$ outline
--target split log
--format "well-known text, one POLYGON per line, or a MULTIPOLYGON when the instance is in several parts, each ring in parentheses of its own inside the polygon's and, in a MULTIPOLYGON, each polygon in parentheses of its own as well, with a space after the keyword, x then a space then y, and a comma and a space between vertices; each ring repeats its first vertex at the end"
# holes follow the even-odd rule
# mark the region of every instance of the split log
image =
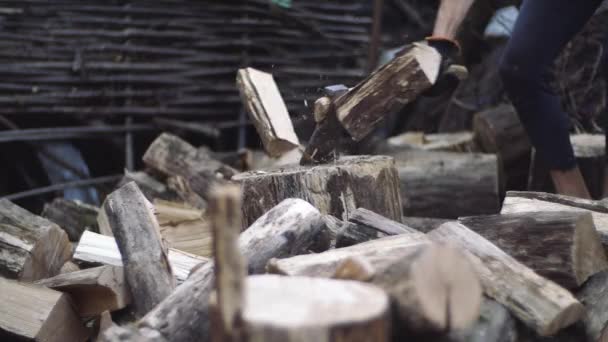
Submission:
POLYGON ((486 294, 505 306, 520 320, 542 336, 552 335, 577 321, 582 317, 585 308, 569 292, 555 283, 542 277, 501 250, 478 234, 458 223, 448 222, 426 235, 432 240, 443 243, 451 243, 469 252, 468 256, 480 279, 486 294))
POLYGON ((209 225, 207 220, 203 215, 203 211, 193 208, 181 203, 171 202, 163 200, 155 200, 154 203, 156 217, 159 223, 161 236, 168 246, 185 252, 205 257, 211 257, 211 234, 209 225))
POLYGON ((608 249, 608 203, 601 201, 588 200, 572 197, 554 194, 531 192, 520 192, 510 191, 507 195, 503 203, 501 214, 522 213, 526 213, 542 211, 573 212, 590 212, 592 216, 595 227, 605 248, 608 249))
POLYGON ((72 261, 68 261, 61 267, 60 272, 60 274, 64 274, 73 272, 80 271, 80 267, 72 261))
POLYGON ((373 73, 348 92, 334 101, 335 108, 338 119, 354 139, 358 141, 366 137, 385 116, 397 112, 407 104, 418 98, 420 94, 432 87, 438 76, 440 61, 440 56, 437 51, 427 45, 419 44, 413 44, 405 51, 373 73))
POLYGON ((247 68, 238 70, 237 77, 237 85, 239 89, 242 101, 252 120, 267 153, 273 157, 279 157, 285 153, 298 147, 299 141, 296 134, 287 109, 272 75, 252 68, 247 68))
POLYGON ((345 248, 340 248, 320 254, 298 256, 286 259, 272 260, 268 268, 272 272, 295 276, 338 277, 344 278, 351 272, 354 279, 361 278, 372 273, 370 282, 387 291, 396 307, 399 321, 406 325, 408 330, 414 333, 442 332, 449 328, 460 329, 465 328, 478 318, 482 290, 474 271, 464 256, 451 247, 431 244, 425 236, 419 233, 405 234, 384 238, 345 248), (347 267, 353 265, 370 265, 363 267, 347 267), (352 268, 362 269, 366 272, 353 271, 352 268))
POLYGON ((480 316, 476 323, 470 327, 461 331, 453 331, 448 334, 446 341, 453 342, 514 342, 518 341, 518 333, 515 319, 504 306, 491 299, 484 298, 481 305, 480 316))
POLYGON ((445 223, 451 220, 443 219, 432 218, 422 217, 418 217, 404 216, 401 221, 405 225, 423 233, 427 233, 445 223))
POLYGON ((608 336, 608 271, 604 271, 591 277, 575 295, 585 306, 586 310, 583 318, 583 322, 587 337, 591 341, 605 341, 604 337, 608 336))
POLYGON ((99 208, 77 201, 73 201, 60 198, 56 198, 49 204, 45 204, 41 216, 46 218, 55 223, 65 230, 69 237, 70 241, 78 241, 83 232, 87 228, 96 232, 97 228, 96 218, 98 214, 99 208))
MULTIPOLYGON (((123 266, 122 257, 114 238, 87 231, 82 235, 74 253, 73 259, 78 262, 95 265, 104 265, 123 266)), ((170 248, 168 252, 168 259, 175 277, 178 283, 185 281, 193 268, 201 263, 206 263, 208 259, 178 250, 170 248)))
POLYGON ((128 286, 132 295, 134 307, 137 315, 143 316, 173 291, 176 285, 168 259, 167 252, 162 243, 158 223, 154 215, 152 206, 138 188, 135 182, 131 182, 116 190, 109 195, 104 202, 101 210, 105 213, 110 227, 111 227, 121 254, 128 286))
POLYGON ((91 317, 99 315, 105 311, 113 311, 121 309, 127 306, 131 300, 131 296, 125 282, 123 268, 115 266, 102 266, 60 275, 36 282, 36 284, 69 294, 74 301, 78 312, 81 317, 91 317))
POLYGON ((37 285, 20 283, 0 277, 0 327, 0 339, 11 342, 15 340, 60 342, 67 341, 86 341, 89 333, 82 324, 79 317, 74 311, 68 295, 37 285))
POLYGON ((421 132, 407 132, 387 139, 385 146, 381 147, 379 152, 382 154, 386 151, 392 151, 394 152, 406 149, 418 149, 428 151, 459 152, 480 152, 477 146, 472 132, 463 131, 463 132, 428 134, 421 132))
POLYGON ((498 155, 506 167, 520 159, 528 156, 531 150, 531 144, 516 111, 512 105, 506 104, 477 113, 474 117, 473 126, 475 134, 480 146, 484 152, 498 155))
MULTIPOLYGON (((308 251, 323 223, 322 216, 318 210, 305 201, 298 199, 287 199, 261 217, 239 237, 239 248, 248 261, 248 273, 265 273, 265 266, 270 259, 278 257, 287 257, 308 251)), ((212 290, 214 281, 213 272, 213 263, 209 262, 202 265, 192 272, 189 278, 168 297, 137 323, 136 329, 113 331, 126 338, 142 337, 152 339, 162 338, 173 341, 208 341, 210 336, 209 329, 209 296, 212 290)))
POLYGON ((143 161, 149 166, 169 176, 179 176, 185 181, 191 190, 199 196, 204 199, 209 188, 217 179, 229 179, 237 172, 234 169, 212 158, 202 150, 196 148, 176 136, 165 133, 163 133, 150 145, 143 157, 143 161))
POLYGON ((243 318, 247 325, 248 341, 289 342, 304 341, 351 342, 357 341, 386 342, 390 341, 390 309, 388 297, 382 290, 372 285, 351 281, 298 277, 284 277, 273 275, 259 275, 248 278, 246 284, 246 301, 243 313, 243 318), (294 308, 298 308, 299 314, 294 314, 294 308))
POLYGON ((2 252, 0 256, 0 276, 28 282, 57 275, 64 263, 69 260, 72 253, 72 249, 67 234, 56 224, 44 218, 37 216, 7 200, 0 200, 0 248, 2 252))
MULTIPOLYGON (((197 209, 203 210, 207 207, 207 203, 205 199, 199 194, 195 191, 188 179, 184 178, 180 176, 172 176, 167 178, 167 187, 177 194, 178 199, 188 204, 197 209)), ((203 179, 207 179, 205 176, 203 179)))
POLYGON ((311 251, 315 253, 319 253, 335 248, 337 239, 337 237, 342 229, 350 223, 345 222, 330 215, 323 215, 323 220, 324 224, 319 233, 316 235, 315 240, 311 247, 311 251))
POLYGON ((177 200, 177 194, 170 190, 166 185, 144 171, 134 172, 125 171, 125 175, 118 185, 120 187, 132 181, 136 183, 142 192, 151 203, 156 199, 173 200, 177 200))
MULTIPOLYGON (((500 193, 501 185, 499 164, 495 155, 416 151, 404 151, 394 155, 401 186, 401 196, 404 214, 408 216, 454 219, 460 216, 470 216, 499 213, 500 208, 500 193)), ((402 218, 392 218, 397 221, 402 218)))
POLYGON ((350 225, 345 225, 338 235, 336 241, 336 247, 345 247, 387 236, 408 233, 417 233, 419 232, 398 222, 388 219, 369 210, 360 208, 351 214, 349 219, 350 225))
POLYGON ((512 257, 541 275, 568 289, 575 289, 585 282, 589 277, 608 268, 608 261, 595 227, 590 213, 564 212, 536 212, 473 217, 459 219, 460 223, 487 239, 512 257))
POLYGON ((350 257, 343 262, 339 264, 332 278, 334 279, 349 280, 354 280, 363 282, 367 282, 373 279, 376 271, 371 263, 365 259, 360 257, 350 257))
POLYGON ((401 202, 398 189, 398 176, 394 167, 393 158, 381 156, 357 156, 355 157, 344 157, 334 163, 315 166, 306 166, 292 165, 275 169, 262 170, 234 175, 233 180, 241 184, 244 196, 243 201, 243 212, 246 224, 250 224, 268 210, 286 198, 300 198, 308 201, 325 214, 329 214, 341 219, 346 220, 354 210, 361 207, 366 208, 394 220, 401 220, 401 202))

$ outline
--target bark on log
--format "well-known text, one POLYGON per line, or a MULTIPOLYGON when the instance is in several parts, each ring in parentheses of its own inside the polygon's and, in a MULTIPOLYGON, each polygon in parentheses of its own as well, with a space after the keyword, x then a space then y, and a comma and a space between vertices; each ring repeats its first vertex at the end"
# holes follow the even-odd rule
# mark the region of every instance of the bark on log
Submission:
POLYGON ((507 195, 503 203, 501 214, 520 213, 526 213, 542 211, 573 212, 590 212, 592 216, 595 227, 605 248, 608 249, 608 202, 602 201, 588 200, 560 195, 534 192, 520 192, 510 191, 507 195))
POLYGON ((248 277, 246 285, 246 303, 244 308, 243 317, 248 329, 248 341, 288 342, 305 341, 342 342, 368 341, 373 342, 386 342, 390 341, 389 302, 387 295, 377 287, 359 282, 299 277, 284 277, 273 275, 259 275, 248 277), (294 313, 294 308, 298 308, 300 314, 294 313), (269 305, 274 309, 268 310, 269 305))
POLYGON ((7 200, 0 200, 0 251, 0 276, 28 282, 57 275, 64 263, 69 260, 72 250, 67 234, 58 225, 44 218, 37 216, 7 200))
POLYGON ((586 308, 583 318, 583 322, 588 340, 593 341, 605 341, 602 337, 608 333, 608 271, 604 271, 591 277, 576 294, 576 296, 586 308))
POLYGON ((427 233, 445 223, 451 220, 443 219, 432 218, 422 217, 418 217, 404 216, 401 221, 405 225, 423 233, 427 233))
POLYGON ((166 249, 163 245, 161 239, 159 225, 154 215, 152 206, 138 188, 135 182, 131 182, 116 190, 107 197, 102 207, 114 234, 121 254, 127 281, 133 300, 135 311, 138 316, 143 316, 173 291, 176 285, 168 258, 166 249))
POLYGON ((354 139, 358 141, 366 137, 385 116, 397 112, 407 104, 417 98, 419 94, 432 87, 437 78, 440 64, 440 56, 436 50, 426 45, 418 44, 413 44, 403 53, 374 72, 347 93, 335 100, 334 104, 338 119, 354 139))
POLYGON ((86 341, 89 333, 82 324, 79 317, 74 311, 68 295, 37 285, 20 283, 0 277, 0 327, 0 339, 7 341, 47 341, 52 342, 77 341, 86 341))
MULTIPOLYGON (((408 216, 454 219, 460 216, 469 216, 499 213, 500 207, 500 168, 495 155, 477 154, 464 154, 444 152, 405 151, 394 155, 401 186, 401 196, 404 214, 408 216)), ((397 221, 401 218, 392 218, 397 221)))
POLYGON ((529 213, 509 214, 463 218, 459 222, 488 240, 505 252, 540 275, 547 278, 568 289, 575 289, 585 282, 589 277, 608 268, 608 260, 596 230, 590 213, 562 212, 535 212, 529 213))
POLYGON ((147 173, 142 171, 134 172, 125 171, 125 175, 119 183, 119 187, 124 185, 132 181, 136 183, 142 192, 151 203, 156 199, 173 200, 178 199, 177 194, 170 189, 163 183, 158 180, 147 173))
POLYGON ((286 198, 301 198, 311 203, 323 213, 332 215, 343 220, 348 219, 353 211, 361 207, 371 210, 393 220, 401 220, 401 202, 398 189, 398 176, 394 167, 394 162, 392 158, 380 156, 358 156, 356 157, 343 157, 335 163, 315 166, 303 166, 295 165, 274 169, 244 173, 234 176, 233 180, 241 184, 244 196, 243 201, 243 212, 246 224, 250 224, 268 210, 286 198))
POLYGON ((311 251, 315 253, 319 253, 335 248, 337 239, 337 237, 343 228, 350 224, 348 223, 336 218, 331 215, 323 215, 323 220, 324 224, 320 231, 315 238, 315 241, 311 247, 311 251))
MULTIPOLYGON (((210 337, 209 328, 209 296, 212 290, 214 281, 213 272, 213 263, 209 262, 202 265, 181 285, 168 297, 136 324, 137 330, 112 329, 108 336, 121 335, 125 339, 138 337, 160 341, 208 341, 210 337)), ((298 199, 287 199, 261 217, 239 237, 239 248, 248 261, 248 273, 260 273, 265 272, 265 266, 271 258, 292 256, 307 251, 314 240, 313 238, 321 228, 323 219, 319 211, 306 202, 298 199)))
POLYGON ((45 205, 41 215, 42 216, 57 224, 67 232, 70 241, 78 241, 84 230, 88 228, 93 231, 97 231, 97 224, 96 220, 99 209, 96 207, 77 201, 73 201, 60 198, 56 198, 50 203, 45 205))
POLYGON ((294 129, 287 109, 272 75, 252 68, 247 68, 238 70, 237 77, 237 83, 241 96, 242 101, 250 116, 267 153, 273 157, 279 157, 285 153, 299 146, 299 141, 294 129))
POLYGON ((159 223, 161 236, 168 246, 175 249, 204 257, 210 257, 212 253, 211 243, 211 233, 208 221, 201 210, 192 208, 181 203, 172 202, 161 200, 155 200, 154 203, 156 217, 159 223))
POLYGON ((515 319, 504 306, 488 298, 484 298, 482 302, 480 313, 480 317, 474 325, 462 331, 456 331, 449 333, 445 341, 454 342, 514 342, 518 341, 518 333, 515 319))
POLYGON ((527 267, 514 259, 478 234, 458 223, 449 222, 427 234, 431 240, 443 243, 451 243, 469 252, 469 259, 474 266, 484 288, 486 294, 505 306, 519 319, 542 336, 551 335, 579 320, 584 312, 584 307, 568 291, 551 281, 543 278, 527 267))
POLYGON ((398 222, 389 219, 363 208, 360 208, 353 212, 349 219, 350 225, 345 225, 338 235, 336 242, 336 247, 345 247, 387 236, 408 233, 417 233, 419 232, 398 222))
POLYGON ((131 296, 126 284, 122 267, 112 266, 102 266, 60 275, 36 282, 36 284, 69 294, 74 301, 77 311, 81 317, 91 317, 99 315, 105 311, 113 311, 121 309, 127 306, 131 300, 131 296))

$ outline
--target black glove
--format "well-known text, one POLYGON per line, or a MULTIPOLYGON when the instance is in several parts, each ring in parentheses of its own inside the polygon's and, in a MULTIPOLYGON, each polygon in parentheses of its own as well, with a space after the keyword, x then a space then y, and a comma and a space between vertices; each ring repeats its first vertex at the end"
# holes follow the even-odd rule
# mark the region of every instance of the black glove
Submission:
POLYGON ((441 63, 438 77, 436 83, 427 91, 422 95, 431 97, 438 96, 447 93, 451 93, 458 87, 459 83, 468 77, 468 70, 459 62, 460 56, 460 48, 457 42, 450 39, 439 37, 430 37, 425 40, 428 45, 436 49, 441 56, 441 63))

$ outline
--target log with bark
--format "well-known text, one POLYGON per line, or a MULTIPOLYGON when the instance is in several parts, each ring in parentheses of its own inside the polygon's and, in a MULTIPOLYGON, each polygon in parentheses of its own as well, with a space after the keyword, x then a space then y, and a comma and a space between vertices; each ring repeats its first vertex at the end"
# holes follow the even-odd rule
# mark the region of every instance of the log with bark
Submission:
POLYGON ((73 201, 61 198, 55 198, 51 203, 45 204, 41 216, 46 218, 55 223, 65 230, 69 237, 70 241, 78 241, 84 230, 88 228, 93 231, 97 231, 97 217, 99 209, 96 207, 77 201, 73 201))
POLYGON ((365 208, 397 221, 401 219, 401 203, 398 186, 398 176, 394 167, 393 158, 381 156, 355 156, 344 157, 334 163, 315 166, 307 166, 291 165, 275 169, 259 170, 233 176, 233 180, 241 184, 244 196, 243 201, 243 213, 246 223, 250 224, 268 210, 286 198, 300 198, 310 202, 323 213, 345 220, 358 208, 365 208))
POLYGON ((287 109, 272 75, 252 68, 245 68, 239 70, 237 74, 237 83, 241 96, 242 101, 250 116, 267 153, 273 157, 279 157, 289 151, 299 147, 299 141, 294 129, 287 109))
POLYGON ((143 171, 132 172, 125 170, 125 175, 118 185, 120 187, 132 181, 136 183, 142 192, 151 203, 156 199, 173 200, 177 200, 178 198, 177 194, 170 189, 166 185, 149 174, 143 171))
POLYGON ((474 135, 472 132, 465 131, 461 132, 428 134, 421 132, 407 132, 387 139, 385 144, 376 151, 381 154, 392 151, 392 152, 408 149, 418 149, 428 151, 459 152, 480 152, 474 139, 474 135))
POLYGON ((517 318, 542 336, 551 335, 581 319, 584 312, 584 307, 570 292, 553 282, 542 277, 504 252, 484 238, 461 224, 448 222, 427 234, 427 237, 434 241, 444 243, 450 243, 465 250, 479 277, 483 286, 485 294, 494 299, 509 309, 517 318))
POLYGON ((576 296, 586 308, 583 318, 583 323, 587 336, 590 341, 605 341, 605 338, 608 337, 608 271, 604 271, 593 276, 583 285, 581 289, 577 291, 576 296))
POLYGON ((0 251, 0 276, 28 282, 57 275, 64 263, 69 260, 72 253, 72 248, 67 235, 58 225, 44 218, 37 216, 3 198, 0 202, 0 251))
POLYGON ((446 337, 445 342, 514 342, 518 341, 518 333, 516 321, 509 311, 502 305, 491 299, 484 297, 481 305, 480 316, 475 324, 468 328, 460 331, 452 331, 446 337))
POLYGON ((189 206, 183 203, 171 202, 158 199, 154 201, 155 214, 159 224, 161 236, 168 246, 185 252, 205 257, 211 257, 211 234, 209 225, 203 211, 189 206))
POLYGON ((73 307, 69 295, 38 285, 26 284, 0 277, 0 328, 0 339, 7 341, 47 341, 51 342, 76 341, 86 341, 90 332, 84 327, 73 307))
MULTIPOLYGON (((203 264, 195 270, 185 282, 177 288, 174 292, 137 323, 134 329, 114 329, 106 334, 106 340, 110 341, 114 337, 119 335, 123 338, 141 338, 177 341, 208 341, 210 337, 208 304, 214 281, 213 272, 213 262, 203 264)), ((265 272, 265 266, 271 258, 287 257, 307 252, 314 242, 314 237, 322 229, 323 221, 321 213, 307 202, 299 199, 287 199, 261 217, 243 233, 239 236, 239 248, 248 261, 248 271, 253 274, 265 272)))
MULTIPOLYGON (((122 257, 117 245, 116 240, 112 237, 86 231, 82 236, 74 252, 73 257, 74 261, 88 265, 104 265, 123 266, 122 257)), ((169 248, 168 253, 168 259, 176 280, 180 283, 186 280, 192 269, 199 264, 207 262, 209 259, 174 249, 169 248)))
MULTIPOLYGON (((418 216, 436 218, 454 219, 460 216, 469 216, 499 213, 500 208, 501 180, 500 176, 501 172, 496 155, 441 152, 411 151, 403 151, 393 155, 399 175, 403 211, 406 216, 418 216)), ((397 221, 401 218, 392 218, 397 221)))
POLYGON ((398 222, 389 219, 364 208, 359 208, 352 213, 349 219, 350 224, 344 225, 343 229, 338 234, 336 240, 336 247, 345 247, 387 236, 408 233, 416 233, 419 232, 398 222))
POLYGON ((414 229, 420 232, 427 233, 445 223, 451 221, 447 219, 441 219, 424 217, 420 217, 404 216, 401 221, 405 225, 414 229))
POLYGON ((113 311, 121 309, 127 306, 131 301, 131 296, 126 284, 122 267, 114 266, 101 266, 60 275, 50 278, 38 281, 35 283, 62 292, 68 293, 74 301, 78 314, 82 317, 91 317, 99 315, 105 311, 113 311))
POLYGON ((572 212, 531 212, 525 213, 507 214, 464 218, 460 219, 460 223, 487 239, 508 254, 540 275, 547 278, 568 289, 574 289, 580 286, 591 276, 608 268, 608 261, 590 213, 572 212))

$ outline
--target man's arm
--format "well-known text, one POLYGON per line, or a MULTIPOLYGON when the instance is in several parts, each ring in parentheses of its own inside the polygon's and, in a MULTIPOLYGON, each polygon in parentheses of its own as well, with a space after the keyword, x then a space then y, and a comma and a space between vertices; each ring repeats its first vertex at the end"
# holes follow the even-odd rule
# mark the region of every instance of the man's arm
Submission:
POLYGON ((474 1, 475 0, 441 0, 441 3, 435 23, 433 34, 434 37, 439 37, 454 40, 462 23, 474 1))

